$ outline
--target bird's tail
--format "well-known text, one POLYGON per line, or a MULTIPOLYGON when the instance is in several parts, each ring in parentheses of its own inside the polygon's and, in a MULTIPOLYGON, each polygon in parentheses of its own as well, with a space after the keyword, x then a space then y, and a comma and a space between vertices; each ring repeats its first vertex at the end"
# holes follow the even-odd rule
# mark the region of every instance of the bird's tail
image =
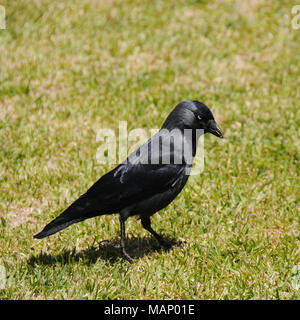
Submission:
POLYGON ((39 233, 35 235, 34 234, 34 238, 39 239, 49 236, 62 230, 63 229, 67 228, 69 226, 74 223, 84 220, 85 219, 80 218, 69 221, 67 221, 59 216, 44 227, 44 229, 39 233))
POLYGON ((46 225, 42 231, 34 236, 34 238, 40 239, 51 235, 60 231, 77 222, 79 222, 96 215, 93 215, 96 206, 93 199, 89 199, 84 196, 82 196, 74 202, 70 207, 66 209, 62 214, 46 225))

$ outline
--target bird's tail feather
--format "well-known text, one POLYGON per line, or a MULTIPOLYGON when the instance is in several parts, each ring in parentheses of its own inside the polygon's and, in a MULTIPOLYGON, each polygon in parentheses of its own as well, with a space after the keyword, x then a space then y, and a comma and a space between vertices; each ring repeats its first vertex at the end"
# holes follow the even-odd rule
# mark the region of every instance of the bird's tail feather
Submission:
POLYGON ((44 227, 42 231, 34 236, 34 238, 40 239, 51 235, 60 231, 77 222, 79 222, 91 217, 95 216, 95 210, 97 207, 97 203, 95 199, 89 199, 84 195, 79 198, 68 208, 56 218, 44 227))
POLYGON ((45 226, 45 228, 39 233, 35 235, 34 234, 34 238, 39 239, 46 237, 58 232, 77 222, 84 220, 84 218, 79 218, 68 221, 67 221, 59 216, 54 220, 45 226))

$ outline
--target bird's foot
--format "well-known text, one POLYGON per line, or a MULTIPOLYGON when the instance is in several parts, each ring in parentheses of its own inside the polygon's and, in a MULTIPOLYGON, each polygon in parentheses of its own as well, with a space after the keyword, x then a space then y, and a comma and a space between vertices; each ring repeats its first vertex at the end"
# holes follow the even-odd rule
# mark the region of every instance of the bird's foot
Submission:
POLYGON ((122 251, 125 258, 130 264, 134 264, 134 261, 124 249, 122 251))
MULTIPOLYGON (((107 245, 112 247, 116 249, 120 249, 122 248, 120 244, 112 242, 113 241, 107 240, 101 240, 99 243, 100 246, 103 243, 107 243, 107 245)), ((122 249, 122 252, 125 258, 129 263, 133 264, 134 262, 134 261, 125 250, 126 249, 122 249)))

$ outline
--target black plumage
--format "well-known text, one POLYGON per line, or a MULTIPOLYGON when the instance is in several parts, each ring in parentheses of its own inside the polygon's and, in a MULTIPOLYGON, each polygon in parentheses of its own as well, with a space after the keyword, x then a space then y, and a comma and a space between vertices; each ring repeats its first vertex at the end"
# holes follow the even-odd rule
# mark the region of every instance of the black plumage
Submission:
POLYGON ((121 247, 124 255, 131 264, 134 260, 128 255, 125 249, 125 221, 130 216, 136 215, 140 216, 143 227, 153 234, 160 243, 165 246, 170 245, 151 228, 150 218, 153 214, 167 206, 180 192, 187 182, 196 151, 198 139, 201 134, 208 132, 222 138, 222 133, 215 121, 212 113, 206 105, 197 101, 185 101, 178 104, 166 119, 160 131, 134 152, 121 164, 103 176, 58 217, 45 226, 43 230, 33 237, 42 238, 51 235, 77 222, 90 218, 106 214, 120 213, 121 235, 121 247))

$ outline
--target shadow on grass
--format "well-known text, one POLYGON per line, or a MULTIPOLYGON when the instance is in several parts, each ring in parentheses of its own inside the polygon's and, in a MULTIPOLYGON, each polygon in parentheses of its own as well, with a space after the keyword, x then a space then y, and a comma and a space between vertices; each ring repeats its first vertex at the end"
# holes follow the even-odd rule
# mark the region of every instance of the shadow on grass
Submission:
MULTIPOLYGON (((39 265, 48 265, 65 264, 77 262, 85 264, 94 264, 99 259, 105 260, 112 264, 120 261, 120 258, 126 262, 125 258, 124 258, 120 248, 119 242, 116 241, 102 240, 98 244, 83 250, 76 252, 76 249, 68 250, 58 254, 44 253, 42 252, 36 256, 32 254, 28 260, 28 264, 32 266, 39 265)), ((146 255, 150 255, 156 252, 166 252, 177 246, 181 247, 183 243, 180 241, 166 237, 163 238, 172 244, 172 248, 166 248, 159 246, 155 239, 148 237, 143 238, 131 238, 126 240, 126 250, 131 257, 136 260, 146 255)))

